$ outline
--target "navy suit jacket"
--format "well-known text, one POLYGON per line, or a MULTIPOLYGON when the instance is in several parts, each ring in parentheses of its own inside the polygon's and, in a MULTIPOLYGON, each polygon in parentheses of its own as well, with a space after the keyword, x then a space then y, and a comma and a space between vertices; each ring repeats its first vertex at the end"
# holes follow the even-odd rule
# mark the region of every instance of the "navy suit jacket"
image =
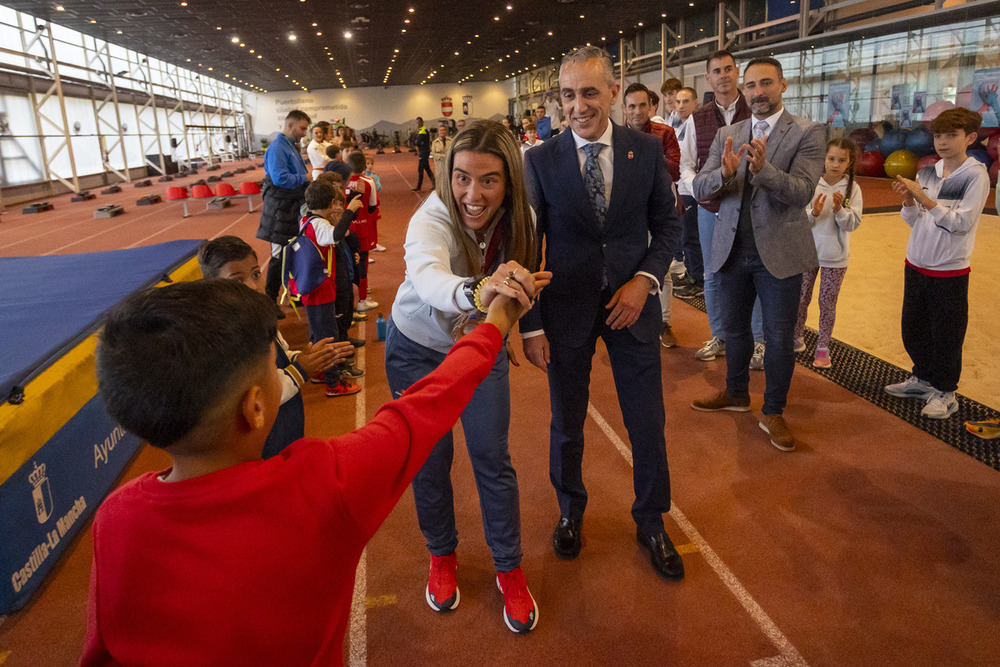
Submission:
MULTIPOLYGON (((605 319, 610 311, 604 309, 608 295, 602 296, 602 267, 606 267, 611 295, 641 270, 662 281, 679 241, 681 228, 659 138, 613 124, 613 182, 603 233, 587 197, 572 131, 566 131, 525 153, 527 189, 537 216, 540 256, 544 241, 545 269, 553 272, 553 277, 533 309, 523 317, 520 328, 523 333, 544 329, 549 341, 575 346, 583 345, 591 333, 595 315, 605 319)), ((657 339, 662 325, 658 295, 650 294, 638 319, 629 329, 641 343, 657 339)))

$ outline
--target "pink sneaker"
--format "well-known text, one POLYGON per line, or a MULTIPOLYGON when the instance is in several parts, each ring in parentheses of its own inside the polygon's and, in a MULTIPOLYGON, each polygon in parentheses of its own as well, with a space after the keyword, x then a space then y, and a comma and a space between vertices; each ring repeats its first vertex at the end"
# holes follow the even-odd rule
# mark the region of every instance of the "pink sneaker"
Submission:
POLYGON ((526 634, 536 627, 538 620, 538 610, 533 597, 527 587, 525 577, 520 566, 509 572, 497 572, 497 585, 504 598, 503 618, 510 631, 520 634, 526 634))
POLYGON ((817 348, 814 359, 813 366, 819 368, 827 368, 832 367, 829 350, 825 348, 817 348))

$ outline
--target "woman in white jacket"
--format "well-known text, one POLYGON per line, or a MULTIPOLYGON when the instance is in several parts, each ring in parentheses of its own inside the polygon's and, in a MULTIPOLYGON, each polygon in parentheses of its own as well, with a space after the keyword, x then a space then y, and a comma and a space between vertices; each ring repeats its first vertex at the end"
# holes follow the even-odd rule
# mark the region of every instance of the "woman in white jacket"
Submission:
POLYGON ((804 351, 803 330, 817 275, 820 279, 819 307, 820 311, 817 344, 813 365, 822 368, 831 367, 829 347, 836 314, 836 306, 841 286, 847 269, 849 253, 849 234, 860 226, 863 205, 861 189, 855 181, 856 145, 848 139, 833 139, 827 144, 824 173, 818 183, 812 205, 807 208, 819 259, 819 268, 805 272, 803 276, 798 317, 795 332, 795 352, 804 351))
MULTIPOLYGON (((532 273, 538 256, 534 217, 526 195, 521 152, 511 132, 497 122, 479 122, 459 133, 444 158, 443 176, 436 179, 436 189, 411 218, 404 243, 406 276, 398 291, 387 326, 385 367, 390 388, 396 397, 439 365, 456 340, 481 317, 494 294, 503 291, 505 281, 534 282, 536 290, 548 282, 550 272, 532 273)), ((477 390, 461 417, 467 447, 478 491, 486 540, 492 552, 499 587, 503 596, 503 617, 510 630, 521 634, 534 629, 539 616, 521 569, 520 513, 517 480, 508 449, 510 398, 507 349, 499 353, 493 370, 477 390)), ((453 439, 450 433, 438 443, 412 484, 419 524, 432 558, 425 598, 432 609, 443 614, 456 608, 460 600, 456 577, 458 540, 450 475, 453 456, 453 439)))

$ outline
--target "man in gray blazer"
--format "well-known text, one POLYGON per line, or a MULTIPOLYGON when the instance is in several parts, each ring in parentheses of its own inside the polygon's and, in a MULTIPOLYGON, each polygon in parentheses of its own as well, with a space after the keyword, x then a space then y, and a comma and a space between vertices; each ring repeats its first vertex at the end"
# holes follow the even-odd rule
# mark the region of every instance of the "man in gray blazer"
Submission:
POLYGON ((752 118, 718 129, 707 162, 692 182, 694 195, 698 201, 718 199, 721 204, 706 265, 719 273, 723 328, 726 333, 727 389, 713 397, 692 402, 694 410, 746 412, 750 410, 748 365, 752 354, 751 314, 755 298, 760 296, 767 347, 764 360, 766 384, 760 427, 769 434, 772 445, 783 451, 795 450, 794 440, 782 416, 794 368, 793 331, 797 314, 802 272, 819 265, 806 210, 824 168, 825 136, 822 125, 790 114, 782 106, 782 95, 787 87, 780 63, 771 57, 751 60, 744 70, 744 91, 752 111, 752 118))

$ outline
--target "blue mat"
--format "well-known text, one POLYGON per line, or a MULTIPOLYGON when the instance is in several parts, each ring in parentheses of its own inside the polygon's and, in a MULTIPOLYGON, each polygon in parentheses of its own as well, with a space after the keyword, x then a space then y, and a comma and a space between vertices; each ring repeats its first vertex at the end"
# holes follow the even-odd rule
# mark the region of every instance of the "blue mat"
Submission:
POLYGON ((98 329, 106 313, 126 296, 139 289, 156 284, 195 254, 201 240, 180 240, 156 245, 126 250, 57 256, 0 258, 0 400, 6 398, 15 386, 21 386, 76 344, 98 329))

